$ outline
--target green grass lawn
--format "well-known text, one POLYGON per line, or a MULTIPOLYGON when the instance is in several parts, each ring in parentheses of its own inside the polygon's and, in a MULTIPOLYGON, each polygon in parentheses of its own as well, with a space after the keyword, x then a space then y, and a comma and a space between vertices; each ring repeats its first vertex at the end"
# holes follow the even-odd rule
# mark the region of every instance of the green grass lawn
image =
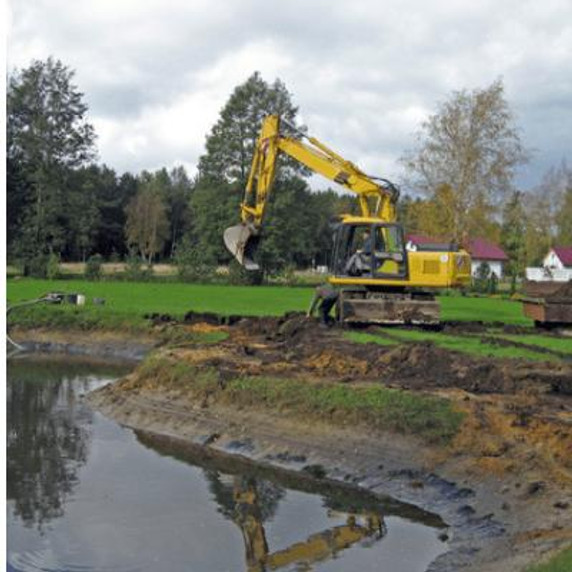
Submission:
MULTIPOLYGON (((558 356, 540 352, 525 348, 500 346, 490 343, 482 342, 479 336, 450 335, 429 331, 394 328, 380 329, 380 335, 351 332, 345 333, 346 338, 359 343, 373 342, 382 345, 390 345, 402 342, 416 342, 431 341, 441 348, 477 356, 507 358, 523 358, 536 361, 561 361, 558 356)), ((543 347, 548 346, 550 342, 547 336, 509 336, 515 340, 543 347), (533 343, 531 339, 536 339, 538 343, 533 343), (527 337, 526 342, 521 339, 527 337)), ((561 341, 571 346, 570 340, 553 340, 556 342, 561 341)))
POLYGON ((54 291, 69 293, 81 293, 85 295, 88 303, 95 297, 105 298, 106 302, 104 306, 97 306, 97 311, 103 313, 119 313, 127 315, 142 315, 148 313, 167 313, 181 318, 187 311, 205 312, 214 312, 226 315, 238 314, 251 315, 281 315, 286 312, 306 310, 312 295, 312 289, 280 287, 261 287, 187 284, 179 283, 141 283, 105 281, 97 282, 69 280, 57 281, 22 279, 7 281, 7 295, 9 303, 35 298, 47 292, 54 291))
POLYGON ((501 322, 508 324, 528 326, 533 326, 533 321, 523 315, 522 305, 521 302, 497 298, 480 298, 456 296, 443 296, 439 298, 441 305, 442 319, 449 321, 468 321, 501 322))
POLYGON ((463 413, 456 410, 450 400, 432 396, 427 396, 371 384, 359 385, 327 382, 321 383, 292 378, 280 378, 257 376, 242 376, 228 380, 221 384, 216 369, 207 367, 199 368, 183 361, 174 362, 171 358, 158 355, 150 355, 138 370, 139 381, 149 379, 169 390, 180 391, 196 400, 207 397, 219 403, 231 403, 242 408, 262 407, 279 410, 281 416, 292 414, 332 422, 338 426, 346 423, 352 426, 359 424, 370 429, 388 429, 406 434, 414 434, 429 442, 436 443, 446 443, 455 435, 464 417, 463 413))
POLYGON ((536 565, 526 568, 526 572, 570 572, 572 569, 572 545, 555 556, 549 561, 545 563, 536 565))
POLYGON ((525 344, 538 346, 549 350, 572 355, 572 338, 560 338, 538 334, 524 335, 519 335, 495 334, 494 337, 499 337, 507 340, 525 344))
MULTIPOLYGON (((47 292, 54 291, 85 294, 87 301, 86 308, 40 307, 18 310, 9 318, 19 321, 25 316, 47 317, 56 313, 63 314, 67 312, 70 320, 82 315, 88 320, 111 322, 137 322, 147 313, 167 313, 179 318, 189 311, 259 316, 266 315, 281 315, 290 311, 306 311, 313 294, 313 288, 277 286, 239 286, 149 282, 138 283, 111 281, 90 282, 82 280, 63 280, 11 279, 7 281, 7 295, 9 304, 38 297, 47 292), (94 297, 106 299, 105 306, 95 306, 90 303, 94 297)), ((442 320, 479 320, 487 322, 500 321, 511 324, 530 325, 531 321, 523 317, 520 303, 501 299, 471 298, 456 296, 441 297, 442 320)))
POLYGON ((344 337, 349 340, 358 343, 375 343, 379 345, 388 346, 398 345, 400 342, 395 339, 378 335, 367 333, 352 331, 344 332, 344 337))

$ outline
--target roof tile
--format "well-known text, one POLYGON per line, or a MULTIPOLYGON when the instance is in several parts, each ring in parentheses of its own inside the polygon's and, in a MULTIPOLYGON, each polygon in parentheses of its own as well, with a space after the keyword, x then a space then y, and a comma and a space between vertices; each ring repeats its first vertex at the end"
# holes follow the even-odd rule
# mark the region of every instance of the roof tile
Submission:
POLYGON ((554 247, 553 250, 556 254, 564 266, 572 266, 572 246, 567 247, 554 247))

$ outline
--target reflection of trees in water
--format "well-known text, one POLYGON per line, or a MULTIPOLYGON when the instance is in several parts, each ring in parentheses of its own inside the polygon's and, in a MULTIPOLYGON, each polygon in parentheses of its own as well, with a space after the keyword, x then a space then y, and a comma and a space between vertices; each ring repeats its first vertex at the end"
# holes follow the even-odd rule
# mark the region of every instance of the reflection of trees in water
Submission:
POLYGON ((14 511, 28 526, 37 525, 40 530, 47 521, 62 515, 64 500, 78 481, 77 470, 86 462, 89 444, 89 433, 86 428, 91 422, 90 410, 77 402, 77 394, 86 390, 90 380, 85 378, 83 383, 69 376, 69 364, 48 362, 33 362, 25 361, 9 363, 7 393, 7 499, 14 502, 14 511))
POLYGON ((204 469, 204 473, 209 485, 209 489, 218 505, 217 510, 227 518, 233 521, 237 516, 237 491, 253 490, 256 497, 257 509, 262 522, 271 518, 277 510, 279 502, 285 495, 285 490, 279 485, 267 480, 259 479, 245 475, 226 475, 216 470, 204 469))

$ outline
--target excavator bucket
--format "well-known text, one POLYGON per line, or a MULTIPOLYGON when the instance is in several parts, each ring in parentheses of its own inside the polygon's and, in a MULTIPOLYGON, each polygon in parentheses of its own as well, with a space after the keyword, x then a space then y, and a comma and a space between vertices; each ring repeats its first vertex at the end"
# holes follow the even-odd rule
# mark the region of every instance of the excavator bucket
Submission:
POLYGON ((227 228, 224 232, 223 236, 225 245, 229 251, 246 270, 259 270, 259 266, 254 260, 254 256, 257 250, 260 239, 260 233, 247 224, 241 223, 242 224, 227 228))

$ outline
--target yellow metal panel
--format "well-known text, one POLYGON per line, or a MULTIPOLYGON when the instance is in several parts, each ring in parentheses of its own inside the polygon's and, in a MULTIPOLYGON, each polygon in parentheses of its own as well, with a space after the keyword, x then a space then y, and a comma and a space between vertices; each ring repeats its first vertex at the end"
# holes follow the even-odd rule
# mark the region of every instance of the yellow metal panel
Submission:
POLYGON ((377 278, 365 276, 357 277, 346 277, 336 276, 329 279, 332 284, 343 286, 409 287, 430 288, 444 288, 468 285, 471 279, 470 272, 470 256, 464 251, 456 253, 440 252, 408 252, 408 261, 409 275, 408 279, 377 278))

